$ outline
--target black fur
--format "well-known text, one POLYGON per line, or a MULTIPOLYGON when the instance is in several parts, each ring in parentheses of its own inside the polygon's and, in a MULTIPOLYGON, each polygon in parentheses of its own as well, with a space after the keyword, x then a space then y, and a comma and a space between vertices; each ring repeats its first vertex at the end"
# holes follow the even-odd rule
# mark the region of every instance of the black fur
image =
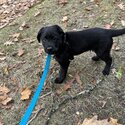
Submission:
POLYGON ((90 50, 95 52, 96 54, 96 56, 91 58, 95 61, 98 61, 99 59, 103 60, 106 64, 104 70, 102 71, 104 75, 109 75, 110 69, 112 62, 112 58, 110 55, 111 48, 113 43, 113 41, 112 37, 115 37, 120 35, 125 34, 125 28, 123 29, 117 30, 107 29, 97 28, 93 28, 85 30, 80 31, 66 32, 64 33, 62 29, 57 25, 52 25, 54 26, 50 26, 42 28, 41 28, 38 34, 37 38, 39 42, 42 42, 44 48, 46 53, 52 54, 56 57, 55 58, 60 65, 60 68, 59 75, 55 80, 56 83, 62 83, 64 80, 66 76, 69 64, 70 64, 70 60, 72 60, 74 56, 90 50))

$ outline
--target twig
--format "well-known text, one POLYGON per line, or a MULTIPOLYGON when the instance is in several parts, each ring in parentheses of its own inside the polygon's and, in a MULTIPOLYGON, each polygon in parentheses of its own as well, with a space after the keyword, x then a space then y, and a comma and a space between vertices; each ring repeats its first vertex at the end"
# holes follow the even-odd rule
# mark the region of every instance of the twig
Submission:
POLYGON ((30 119, 26 125, 29 125, 38 115, 42 109, 41 107, 39 110, 38 108, 38 110, 34 116, 30 119))
POLYGON ((53 92, 51 91, 39 97, 42 98, 43 98, 51 94, 53 92))
POLYGON ((65 104, 69 101, 75 99, 76 99, 80 96, 86 94, 88 94, 94 90, 104 79, 103 77, 102 79, 98 80, 97 81, 96 85, 95 85, 89 89, 87 90, 82 91, 76 95, 74 96, 69 97, 62 101, 58 106, 54 107, 55 106, 53 103, 51 111, 49 112, 47 122, 46 120, 45 125, 49 125, 50 120, 52 116, 61 106, 65 104))

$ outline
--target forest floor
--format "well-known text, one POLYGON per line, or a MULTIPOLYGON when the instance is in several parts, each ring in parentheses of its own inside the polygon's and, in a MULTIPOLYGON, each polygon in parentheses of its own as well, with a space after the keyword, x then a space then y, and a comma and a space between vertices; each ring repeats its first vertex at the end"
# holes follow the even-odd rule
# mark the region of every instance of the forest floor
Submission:
MULTIPOLYGON (((64 0, 41 0, 32 6, 24 13, 20 16, 16 17, 9 23, 0 30, 0 87, 6 86, 9 90, 7 96, 11 98, 11 102, 6 102, 3 104, 0 103, 0 121, 5 125, 17 125, 24 113, 31 100, 32 96, 38 85, 42 71, 43 71, 46 58, 46 55, 42 47, 38 43, 36 37, 39 30, 42 26, 57 24, 61 26, 65 31, 75 30, 79 30, 93 27, 114 28, 123 28, 125 25, 125 4, 124 0, 68 0, 65 3, 64 0), (33 92, 28 99, 24 101, 21 98, 21 92, 26 89, 33 92)), ((103 61, 96 62, 92 62, 91 57, 95 54, 92 52, 87 52, 75 57, 75 58, 71 63, 68 72, 67 77, 63 84, 59 85, 55 84, 54 80, 58 73, 59 65, 52 58, 50 71, 47 80, 43 89, 39 100, 31 117, 32 121, 28 124, 33 125, 54 125, 76 125, 81 122, 86 118, 98 115, 99 119, 103 119, 111 117, 118 119, 119 123, 125 125, 125 35, 114 38, 115 47, 113 47, 112 51, 113 63, 110 75, 106 77, 102 76, 102 71, 105 65, 103 61), (32 118, 38 113, 38 114, 33 120, 32 118), (48 121, 48 116, 50 118, 48 121)))

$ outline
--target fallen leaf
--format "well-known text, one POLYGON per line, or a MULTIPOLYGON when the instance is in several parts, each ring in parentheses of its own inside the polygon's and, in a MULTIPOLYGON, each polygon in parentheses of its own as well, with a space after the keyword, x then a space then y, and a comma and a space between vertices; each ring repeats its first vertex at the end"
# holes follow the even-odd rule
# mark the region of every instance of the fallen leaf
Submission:
POLYGON ((12 102, 12 98, 7 95, 10 91, 10 89, 9 89, 5 86, 0 86, 0 103, 5 106, 6 105, 8 105, 8 103, 12 102))
POLYGON ((120 49, 120 47, 116 44, 118 43, 113 43, 112 48, 112 50, 119 51, 120 49))
POLYGON ((124 3, 120 3, 118 6, 121 10, 125 10, 125 6, 124 3))
POLYGON ((105 27, 107 29, 111 29, 112 24, 111 26, 111 24, 106 24, 105 27))
POLYGON ((64 85, 64 86, 57 90, 56 93, 59 94, 60 94, 70 89, 72 84, 73 83, 75 79, 73 79, 69 81, 65 84, 64 85))
POLYGON ((111 73, 115 74, 116 73, 116 69, 114 68, 110 70, 113 72, 111 73))
POLYGON ((24 88, 21 93, 21 100, 26 100, 30 98, 32 92, 29 87, 25 88, 24 88))
POLYGON ((40 15, 41 13, 42 12, 38 11, 34 14, 35 17, 40 15))
POLYGON ((93 9, 90 7, 86 7, 85 10, 90 11, 93 9))
POLYGON ((0 102, 1 102, 7 98, 7 94, 3 93, 0 93, 0 102))
POLYGON ((66 16, 64 16, 62 20, 62 22, 67 22, 68 21, 68 17, 66 16))
POLYGON ((20 58, 23 54, 24 56, 24 48, 23 50, 22 48, 18 50, 18 54, 17 54, 20 58))
POLYGON ((28 24, 26 24, 25 20, 19 28, 19 30, 23 30, 25 28, 29 28, 28 24))
POLYGON ((121 125, 123 124, 119 124, 117 119, 111 118, 109 118, 109 123, 111 123, 111 125, 121 125))
POLYGON ((66 83, 63 88, 65 88, 62 90, 66 91, 70 89, 71 88, 71 84, 70 83, 66 83))
POLYGON ((121 20, 122 27, 123 26, 125 26, 125 21, 123 20, 121 20))
POLYGON ((7 46, 14 45, 14 42, 10 41, 8 41, 3 44, 7 46))
POLYGON ((7 58, 5 57, 0 57, 0 60, 3 61, 7 58))
POLYGON ((116 46, 115 51, 119 51, 120 49, 120 47, 118 46, 116 46))
POLYGON ((0 52, 0 56, 6 55, 2 52, 0 52))
POLYGON ((10 92, 10 88, 9 90, 6 86, 1 87, 3 86, 0 86, 0 93, 5 93, 6 94, 10 92))
POLYGON ((115 49, 117 45, 118 44, 114 42, 112 46, 112 50, 116 50, 115 49))
POLYGON ((44 50, 42 48, 38 48, 38 56, 41 56, 44 50))
POLYGON ((122 125, 118 123, 117 124, 118 120, 117 119, 113 119, 113 118, 101 120, 97 120, 98 117, 97 116, 93 116, 91 119, 87 118, 85 118, 82 124, 78 123, 77 125, 122 125))
POLYGON ((13 101, 11 97, 7 97, 7 99, 6 99, 1 102, 5 107, 7 105, 13 101))
POLYGON ((5 67, 4 67, 3 71, 5 75, 9 75, 9 67, 7 66, 5 67))
POLYGON ((16 33, 12 35, 9 35, 13 37, 11 38, 19 38, 20 37, 20 33, 16 33))
POLYGON ((59 0, 58 3, 64 5, 68 3, 68 1, 66 0, 59 0))
POLYGON ((75 76, 75 78, 77 82, 77 83, 82 84, 82 82, 78 73, 78 71, 75 76))

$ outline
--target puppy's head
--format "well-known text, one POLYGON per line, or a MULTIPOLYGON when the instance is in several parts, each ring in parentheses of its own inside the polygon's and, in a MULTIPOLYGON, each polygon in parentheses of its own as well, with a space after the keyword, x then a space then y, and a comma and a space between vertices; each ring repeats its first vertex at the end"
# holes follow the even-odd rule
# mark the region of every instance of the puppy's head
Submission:
POLYGON ((54 26, 49 26, 41 28, 38 33, 37 38, 37 39, 40 44, 41 42, 43 46, 46 53, 51 54, 56 54, 60 49, 63 44, 64 40, 64 33, 62 29, 57 25, 52 25, 54 26))

